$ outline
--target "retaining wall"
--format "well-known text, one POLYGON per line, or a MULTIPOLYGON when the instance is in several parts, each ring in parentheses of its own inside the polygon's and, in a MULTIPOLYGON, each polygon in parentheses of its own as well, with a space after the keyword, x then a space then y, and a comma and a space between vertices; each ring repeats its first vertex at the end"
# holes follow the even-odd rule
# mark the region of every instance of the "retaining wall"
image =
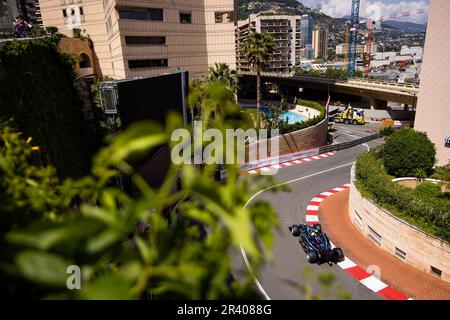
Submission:
POLYGON ((353 166, 349 200, 349 217, 353 224, 369 239, 384 250, 392 254, 401 260, 425 272, 430 273, 446 281, 450 282, 450 243, 428 234, 418 228, 395 216, 388 211, 380 207, 372 201, 363 197, 354 185, 355 173, 355 166, 353 166))

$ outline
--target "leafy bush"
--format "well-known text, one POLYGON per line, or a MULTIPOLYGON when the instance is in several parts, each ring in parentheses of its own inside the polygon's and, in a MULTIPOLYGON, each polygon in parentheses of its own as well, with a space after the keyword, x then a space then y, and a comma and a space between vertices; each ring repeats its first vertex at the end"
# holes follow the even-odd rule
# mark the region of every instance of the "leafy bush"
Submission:
POLYGON ((432 176, 432 178, 433 178, 444 181, 445 182, 450 182, 450 161, 447 165, 443 166, 438 166, 436 167, 432 176))
MULTIPOLYGON (((356 186, 364 196, 371 199, 381 206, 387 209, 396 215, 432 234, 450 242, 450 218, 448 213, 450 212, 450 202, 434 195, 433 192, 423 192, 423 189, 416 190, 402 186, 392 181, 393 177, 388 175, 383 167, 382 160, 376 159, 374 152, 367 152, 358 156, 356 163, 356 186)), ((421 188, 429 188, 426 186, 421 188)))
POLYGON ((435 161, 435 157, 436 153, 434 144, 430 141, 425 133, 415 131, 411 129, 401 129, 390 136, 384 145, 383 152, 383 160, 385 168, 388 173, 397 177, 411 177, 415 175, 417 169, 423 169, 427 175, 431 174, 435 161))
POLYGON ((72 56, 61 54, 57 51, 57 43, 58 35, 48 38, 31 41, 12 41, 0 49, 0 118, 7 119, 13 118, 15 126, 27 136, 32 136, 36 144, 40 146, 44 163, 51 163, 55 166, 60 177, 79 177, 89 172, 91 165, 90 161, 97 148, 96 139, 93 132, 87 128, 82 110, 82 103, 73 84, 75 74, 73 68, 75 61, 72 56))
POLYGON ((57 27, 53 26, 49 26, 45 28, 48 33, 52 35, 58 33, 59 31, 59 29, 57 27))
POLYGON ((162 143, 169 143, 171 134, 175 128, 183 127, 182 116, 170 115, 165 127, 151 122, 139 123, 114 138, 109 146, 96 155, 91 173, 80 180, 59 180, 51 166, 42 166, 32 141, 21 139, 18 133, 6 126, 0 126, 0 280, 4 294, 10 298, 23 299, 51 298, 56 299, 137 299, 151 296, 157 299, 228 299, 232 298, 251 299, 260 298, 254 288, 254 273, 243 273, 239 283, 231 277, 232 252, 243 247, 256 271, 265 259, 270 258, 273 239, 272 229, 278 225, 276 213, 266 201, 255 201, 246 206, 251 194, 268 186, 266 177, 251 184, 246 180, 239 180, 237 166, 227 167, 229 173, 227 182, 222 183, 214 180, 214 167, 172 166, 161 188, 151 188, 139 177, 133 175, 133 181, 141 194, 134 199, 110 185, 120 174, 129 174, 129 159, 154 149, 162 143), (66 271, 70 265, 80 266, 82 274, 80 290, 68 290, 66 282, 70 279, 66 271), (178 178, 180 182, 178 190, 171 188, 178 178))
POLYGON ((428 198, 432 197, 439 198, 443 197, 440 186, 437 184, 430 182, 425 182, 418 185, 415 190, 417 195, 425 198, 429 197, 428 198))
POLYGON ((395 134, 396 129, 393 127, 389 126, 385 126, 380 128, 379 132, 382 137, 386 137, 391 136, 394 132, 395 134))

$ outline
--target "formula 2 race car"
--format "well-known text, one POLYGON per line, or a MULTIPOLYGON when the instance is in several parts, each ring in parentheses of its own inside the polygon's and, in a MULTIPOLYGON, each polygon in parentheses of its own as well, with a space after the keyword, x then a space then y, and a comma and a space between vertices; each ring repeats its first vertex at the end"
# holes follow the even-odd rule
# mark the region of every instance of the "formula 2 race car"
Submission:
POLYGON ((299 237, 299 242, 307 255, 307 259, 309 263, 316 263, 318 264, 327 263, 331 266, 333 262, 336 263, 344 261, 344 256, 342 248, 332 248, 328 236, 323 232, 320 223, 312 226, 302 224, 296 225, 295 224, 288 227, 294 237, 299 237))

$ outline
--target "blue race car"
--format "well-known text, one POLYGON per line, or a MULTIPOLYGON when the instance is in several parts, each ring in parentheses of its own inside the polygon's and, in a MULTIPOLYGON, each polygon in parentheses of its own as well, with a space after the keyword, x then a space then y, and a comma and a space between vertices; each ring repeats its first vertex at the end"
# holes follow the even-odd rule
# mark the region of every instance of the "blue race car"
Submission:
POLYGON ((318 264, 327 263, 331 266, 333 262, 336 263, 344 261, 345 257, 341 248, 332 248, 328 236, 323 232, 320 223, 312 226, 302 224, 296 225, 295 224, 288 227, 294 237, 299 237, 299 242, 307 255, 307 259, 309 263, 316 263, 318 264))

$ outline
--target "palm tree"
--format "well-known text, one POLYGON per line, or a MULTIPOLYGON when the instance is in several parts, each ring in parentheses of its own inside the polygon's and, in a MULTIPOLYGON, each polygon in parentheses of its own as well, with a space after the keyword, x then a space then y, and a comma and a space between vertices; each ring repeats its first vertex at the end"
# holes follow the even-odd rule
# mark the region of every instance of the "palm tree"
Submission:
POLYGON ((235 93, 237 89, 237 76, 235 71, 230 69, 228 65, 224 63, 215 63, 215 66, 209 67, 208 71, 207 80, 211 82, 219 82, 225 85, 231 91, 235 93))
POLYGON ((261 93, 261 72, 264 65, 269 59, 274 47, 273 40, 272 36, 267 34, 257 33, 251 33, 245 40, 242 46, 242 53, 245 59, 256 74, 257 78, 257 127, 259 130, 260 124, 260 115, 261 93))

